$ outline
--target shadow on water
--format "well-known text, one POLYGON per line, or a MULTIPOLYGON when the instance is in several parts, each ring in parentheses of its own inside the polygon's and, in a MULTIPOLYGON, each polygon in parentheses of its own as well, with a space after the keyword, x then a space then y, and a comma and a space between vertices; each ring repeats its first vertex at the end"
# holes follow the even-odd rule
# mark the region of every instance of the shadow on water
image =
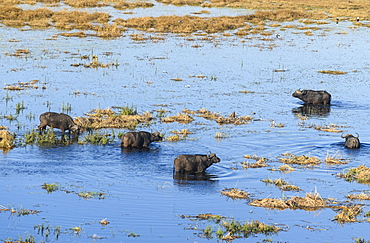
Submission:
POLYGON ((210 174, 206 172, 198 173, 174 172, 173 177, 174 181, 173 184, 179 188, 179 190, 191 192, 193 193, 208 194, 218 190, 218 179, 217 181, 218 176, 216 175, 210 174))
POLYGON ((191 181, 213 181, 219 177, 216 175, 210 174, 206 172, 198 173, 194 173, 178 172, 174 172, 173 177, 173 178, 177 184, 188 184, 190 180, 191 181))
POLYGON ((302 106, 294 108, 292 110, 293 113, 298 114, 312 116, 320 116, 325 117, 329 116, 331 109, 331 107, 329 106, 322 106, 306 105, 302 105, 302 106))

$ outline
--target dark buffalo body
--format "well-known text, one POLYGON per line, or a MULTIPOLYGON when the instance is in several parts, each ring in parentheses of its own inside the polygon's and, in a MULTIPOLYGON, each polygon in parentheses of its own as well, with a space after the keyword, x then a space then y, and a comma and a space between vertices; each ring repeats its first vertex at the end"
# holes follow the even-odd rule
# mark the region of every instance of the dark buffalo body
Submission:
POLYGON ((64 136, 66 130, 74 132, 75 134, 79 134, 80 130, 80 126, 75 124, 72 118, 68 115, 63 113, 50 112, 46 112, 40 115, 40 124, 37 128, 41 131, 45 130, 47 126, 51 127, 52 128, 57 128, 61 130, 62 132, 62 136, 64 136))
POLYGON ((345 138, 345 147, 351 149, 355 149, 360 148, 360 145, 359 136, 357 133, 357 137, 356 137, 351 134, 346 134, 348 135, 342 136, 340 137, 345 138))
POLYGON ((160 136, 159 132, 150 133, 148 132, 141 131, 139 132, 129 132, 122 136, 122 141, 121 146, 124 147, 138 147, 136 148, 149 147, 150 142, 161 141, 164 139, 160 136))
POLYGON ((178 172, 189 172, 196 173, 203 172, 209 167, 213 164, 216 163, 220 162, 220 159, 213 153, 212 153, 208 155, 181 155, 177 157, 174 161, 175 171, 178 172))
POLYGON ((326 91, 303 90, 302 90, 297 90, 291 95, 294 97, 301 99, 305 104, 318 105, 330 105, 331 99, 331 95, 326 91))

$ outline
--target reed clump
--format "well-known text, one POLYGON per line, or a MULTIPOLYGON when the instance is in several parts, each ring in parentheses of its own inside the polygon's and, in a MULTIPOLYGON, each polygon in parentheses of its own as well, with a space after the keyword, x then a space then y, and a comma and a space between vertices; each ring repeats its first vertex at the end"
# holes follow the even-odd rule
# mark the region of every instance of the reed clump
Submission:
POLYGON ((280 162, 284 163, 285 164, 290 164, 307 165, 312 166, 317 165, 321 163, 320 159, 315 156, 311 156, 311 157, 305 155, 297 156, 293 154, 289 153, 288 153, 281 154, 285 157, 284 158, 280 158, 280 162))
POLYGON ((301 189, 299 187, 292 185, 285 181, 281 179, 271 180, 273 179, 265 179, 261 181, 267 184, 272 184, 276 186, 280 189, 284 191, 301 191, 301 189))
POLYGON ((360 165, 360 166, 348 169, 345 173, 341 173, 337 174, 338 177, 343 178, 347 181, 350 182, 355 181, 359 183, 366 184, 370 184, 370 168, 365 166, 366 165, 360 165))
POLYGON ((334 216, 334 220, 335 220, 340 223, 347 223, 358 222, 357 217, 361 212, 363 207, 357 204, 355 205, 345 206, 341 206, 338 208, 342 211, 340 213, 334 216))
POLYGON ((325 158, 325 162, 328 164, 332 165, 333 164, 347 164, 348 162, 348 160, 341 158, 341 155, 333 154, 335 155, 329 156, 329 154, 327 154, 325 158))
POLYGON ((161 119, 162 122, 169 123, 175 122, 184 123, 189 123, 193 121, 194 121, 194 117, 193 119, 190 115, 186 114, 179 113, 179 114, 175 116, 171 116, 167 117, 161 119))
POLYGON ((9 132, 10 131, 4 130, 0 130, 0 148, 6 149, 10 149, 15 147, 15 139, 14 135, 9 132))
POLYGON ((351 194, 346 196, 347 199, 354 200, 370 200, 370 195, 367 193, 361 192, 363 193, 357 194, 351 194))
POLYGON ((115 112, 110 108, 105 109, 95 109, 89 113, 85 113, 86 117, 75 117, 75 123, 87 129, 113 128, 126 128, 133 129, 139 124, 144 123, 148 124, 155 118, 149 113, 138 114, 130 115, 122 115, 119 113, 115 112))
POLYGON ((269 165, 265 163, 269 160, 267 158, 263 157, 259 157, 256 155, 251 156, 249 155, 245 155, 244 158, 248 159, 252 159, 257 161, 255 163, 243 162, 240 164, 244 167, 242 168, 261 168, 266 167, 269 165))
POLYGON ((122 34, 126 29, 127 28, 120 27, 116 24, 104 24, 103 26, 99 26, 96 30, 96 36, 102 38, 116 38, 121 36, 122 34))
POLYGON ((260 207, 270 208, 284 210, 289 208, 293 210, 300 209, 307 211, 312 211, 331 206, 328 204, 329 200, 328 199, 324 199, 317 193, 306 193, 306 197, 302 197, 296 196, 291 198, 287 200, 279 199, 268 198, 260 199, 256 199, 249 203, 249 205, 260 207))
POLYGON ((247 124, 251 122, 253 118, 251 117, 253 116, 249 116, 233 117, 228 116, 230 117, 219 116, 216 120, 216 122, 220 125, 228 124, 239 125, 247 124))
POLYGON ((231 188, 229 189, 225 189, 221 191, 221 194, 231 198, 234 199, 249 199, 249 194, 246 192, 240 189, 236 188, 231 188))

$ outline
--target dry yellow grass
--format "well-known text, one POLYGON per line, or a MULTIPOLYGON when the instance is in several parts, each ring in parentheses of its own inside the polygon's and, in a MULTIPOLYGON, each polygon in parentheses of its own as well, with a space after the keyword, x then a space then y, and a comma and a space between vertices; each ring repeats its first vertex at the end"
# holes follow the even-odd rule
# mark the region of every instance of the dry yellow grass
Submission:
POLYGON ((181 123, 188 123, 193 121, 194 119, 190 116, 187 114, 181 114, 181 113, 175 116, 173 116, 162 118, 162 120, 160 121, 164 122, 169 123, 176 122, 174 121, 181 123))
POLYGON ((306 197, 300 197, 296 196, 291 198, 288 200, 276 199, 268 198, 262 199, 258 199, 254 200, 250 203, 249 204, 253 206, 270 208, 283 210, 288 208, 293 210, 298 209, 302 209, 308 211, 314 211, 322 208, 329 207, 327 199, 323 199, 318 193, 306 193, 306 197))
POLYGON ((346 198, 350 199, 351 200, 370 200, 370 195, 367 194, 363 192, 359 194, 351 194, 346 196, 346 198))
POLYGON ((283 153, 285 154, 281 154, 286 158, 280 158, 281 163, 290 164, 307 165, 311 166, 316 165, 321 163, 320 159, 314 156, 309 157, 304 155, 298 156, 295 155, 290 153, 283 153))
POLYGON ((370 168, 365 166, 366 165, 360 165, 360 166, 348 169, 346 172, 347 173, 341 173, 337 174, 338 177, 343 178, 347 181, 352 182, 352 181, 356 181, 359 183, 366 184, 370 184, 370 168))
POLYGON ((244 158, 249 159, 253 159, 257 161, 255 163, 243 162, 240 164, 244 167, 242 168, 258 168, 267 167, 268 165, 266 164, 267 158, 263 157, 259 157, 255 155, 251 156, 249 155, 245 155, 244 158))
POLYGON ((9 149, 13 148, 15 145, 14 143, 15 139, 14 137, 9 131, 5 130, 0 130, 0 148, 9 149))
POLYGON ((73 120, 76 124, 81 126, 86 129, 114 128, 128 128, 132 129, 136 127, 139 123, 148 123, 155 118, 149 113, 145 113, 141 115, 137 114, 133 115, 121 115, 116 113, 109 108, 105 109, 95 109, 90 113, 84 114, 88 117, 77 117, 73 120))
POLYGON ((347 164, 348 162, 349 161, 341 158, 341 155, 338 154, 338 156, 335 152, 335 154, 331 156, 330 157, 328 153, 327 154, 325 158, 325 162, 328 164, 347 164))
POLYGON ((334 220, 338 221, 340 223, 357 222, 357 215, 359 215, 360 214, 363 207, 363 206, 358 205, 356 204, 357 205, 345 206, 340 206, 341 212, 338 214, 334 216, 334 220))

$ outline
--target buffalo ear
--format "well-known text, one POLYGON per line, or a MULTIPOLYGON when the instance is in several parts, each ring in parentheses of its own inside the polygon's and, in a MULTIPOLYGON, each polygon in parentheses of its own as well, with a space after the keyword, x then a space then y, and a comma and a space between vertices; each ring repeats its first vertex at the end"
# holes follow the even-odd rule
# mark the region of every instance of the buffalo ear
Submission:
POLYGON ((301 93, 302 95, 306 95, 307 94, 307 90, 303 90, 301 93))

